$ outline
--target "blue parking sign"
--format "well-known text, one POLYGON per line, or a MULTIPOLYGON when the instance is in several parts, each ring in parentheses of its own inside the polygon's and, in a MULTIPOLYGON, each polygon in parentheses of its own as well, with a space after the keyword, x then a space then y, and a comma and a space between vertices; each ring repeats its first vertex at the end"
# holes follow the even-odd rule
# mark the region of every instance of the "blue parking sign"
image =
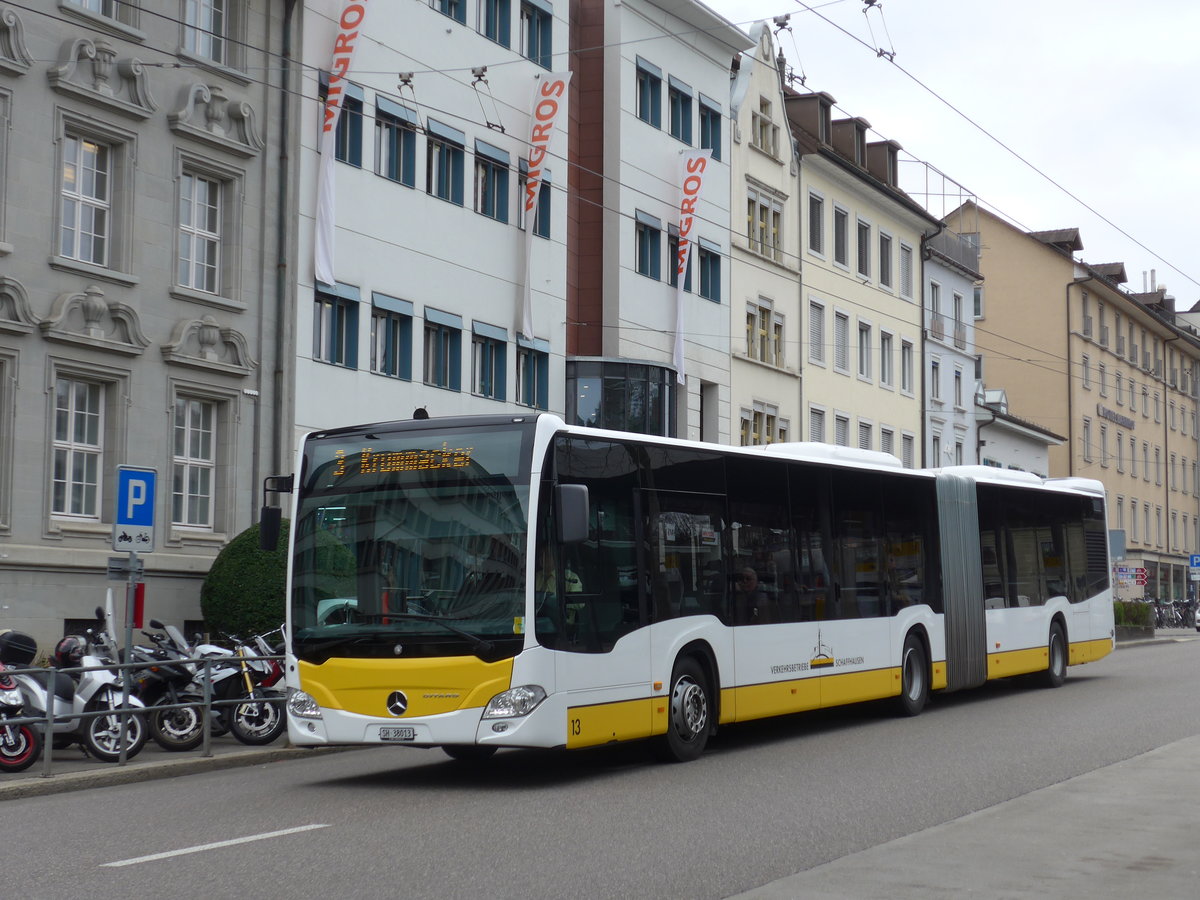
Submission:
POLYGON ((154 550, 154 536, 157 470, 153 469, 124 466, 118 466, 113 538, 113 549, 143 553, 154 550))
POLYGON ((1189 564, 1191 568, 1200 568, 1200 554, 1191 554, 1190 557, 1190 562, 1189 564))

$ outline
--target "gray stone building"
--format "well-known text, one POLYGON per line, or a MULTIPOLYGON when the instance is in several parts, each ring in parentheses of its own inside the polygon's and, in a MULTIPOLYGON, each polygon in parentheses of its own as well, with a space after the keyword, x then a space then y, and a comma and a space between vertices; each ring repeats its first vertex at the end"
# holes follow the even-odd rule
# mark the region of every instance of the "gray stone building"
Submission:
POLYGON ((0 626, 32 632, 45 650, 74 620, 87 619, 110 585, 105 570, 113 553, 117 466, 134 465, 157 470, 155 547, 146 555, 146 615, 180 623, 200 618, 200 582, 222 545, 255 520, 262 476, 286 469, 278 437, 288 406, 274 385, 289 383, 280 370, 288 280, 276 265, 280 223, 287 223, 280 137, 288 118, 280 112, 284 21, 291 3, 250 4, 247 0, 178 0, 141 6, 116 0, 29 0, 13 6, 0 0, 0 626))

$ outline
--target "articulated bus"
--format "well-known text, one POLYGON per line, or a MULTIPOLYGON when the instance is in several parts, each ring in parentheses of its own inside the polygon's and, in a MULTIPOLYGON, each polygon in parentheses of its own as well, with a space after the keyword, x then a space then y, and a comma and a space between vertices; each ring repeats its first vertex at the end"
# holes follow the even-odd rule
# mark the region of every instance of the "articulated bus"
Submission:
POLYGON ((454 759, 484 759, 500 748, 579 748, 647 738, 666 760, 693 760, 719 726, 862 701, 890 700, 901 715, 917 715, 933 691, 953 691, 1024 673, 1058 687, 1070 666, 1097 660, 1113 650, 1115 637, 1103 487, 1093 479, 1050 479, 978 466, 909 471, 890 455, 806 442, 742 448, 569 426, 552 414, 412 420, 335 429, 306 436, 294 478, 288 578, 287 658, 289 736, 296 745, 390 744, 442 748, 454 759))

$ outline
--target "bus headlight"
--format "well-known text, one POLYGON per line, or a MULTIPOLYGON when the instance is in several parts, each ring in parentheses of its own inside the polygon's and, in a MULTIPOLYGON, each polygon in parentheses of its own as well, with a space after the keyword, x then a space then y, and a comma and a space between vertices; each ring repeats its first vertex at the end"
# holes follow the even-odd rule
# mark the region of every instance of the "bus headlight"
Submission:
POLYGON ((490 700, 483 714, 484 719, 519 717, 527 715, 535 709, 547 696, 545 690, 537 685, 526 685, 513 688, 497 695, 490 700))
POLYGON ((299 718, 322 719, 322 714, 320 708, 315 699, 303 691, 296 689, 288 689, 287 708, 290 714, 299 718))

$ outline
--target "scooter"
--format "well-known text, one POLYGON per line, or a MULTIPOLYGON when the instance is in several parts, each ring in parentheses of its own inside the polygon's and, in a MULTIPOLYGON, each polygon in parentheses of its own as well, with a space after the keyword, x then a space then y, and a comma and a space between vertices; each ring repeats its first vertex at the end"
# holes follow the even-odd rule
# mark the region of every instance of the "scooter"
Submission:
MULTIPOLYGON (((85 636, 67 635, 56 646, 52 661, 57 670, 51 686, 48 673, 12 674, 25 697, 28 714, 44 718, 48 707, 53 713, 52 735, 42 737, 50 740, 54 749, 60 749, 78 742, 88 755, 105 762, 119 762, 123 745, 127 760, 140 752, 148 739, 148 728, 143 715, 144 703, 130 695, 128 706, 122 706, 123 683, 119 674, 111 668, 119 658, 116 646, 105 629, 104 610, 96 609, 97 623, 85 636)), ((36 642, 26 634, 25 638, 31 649, 30 660, 36 655, 36 642)))
MULTIPOLYGON (((39 758, 42 748, 41 733, 30 723, 10 724, 10 720, 25 718, 25 699, 15 678, 8 673, 5 662, 0 661, 0 772, 16 773, 28 768, 39 758)), ((0 660, 5 656, 3 640, 0 635, 0 660)), ((19 663, 23 666, 29 663, 19 663)))

